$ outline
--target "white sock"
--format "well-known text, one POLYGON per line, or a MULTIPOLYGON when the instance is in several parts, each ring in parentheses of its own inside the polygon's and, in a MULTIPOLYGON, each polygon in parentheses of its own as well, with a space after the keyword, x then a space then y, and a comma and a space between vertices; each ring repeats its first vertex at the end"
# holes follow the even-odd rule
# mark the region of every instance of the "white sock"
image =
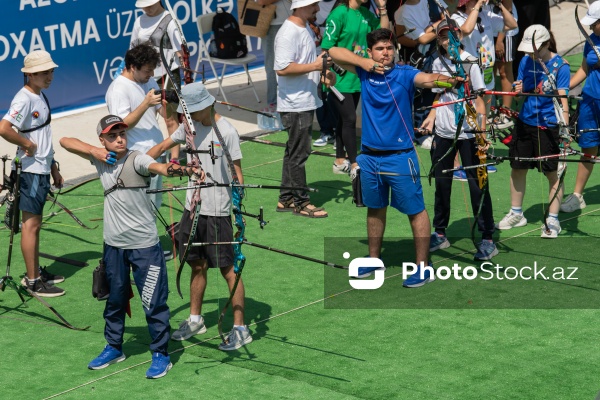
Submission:
POLYGON ((521 215, 523 214, 522 207, 511 207, 511 211, 515 214, 521 215))
POLYGON ((234 325, 233 328, 236 329, 244 331, 248 330, 246 329, 248 328, 244 325, 234 325))
POLYGON ((199 323, 201 319, 201 315, 190 315, 190 322, 195 323, 199 323))
POLYGON ((549 213, 548 217, 551 218, 556 219, 554 220, 558 220, 558 214, 550 213, 549 213))

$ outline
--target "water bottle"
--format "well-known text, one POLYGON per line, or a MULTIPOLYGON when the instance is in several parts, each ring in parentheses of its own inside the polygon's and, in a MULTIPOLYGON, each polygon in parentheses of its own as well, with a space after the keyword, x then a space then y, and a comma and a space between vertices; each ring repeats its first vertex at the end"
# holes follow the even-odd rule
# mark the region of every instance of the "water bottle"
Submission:
POLYGON ((212 57, 217 57, 217 46, 215 40, 214 33, 210 38, 209 51, 209 55, 212 57))

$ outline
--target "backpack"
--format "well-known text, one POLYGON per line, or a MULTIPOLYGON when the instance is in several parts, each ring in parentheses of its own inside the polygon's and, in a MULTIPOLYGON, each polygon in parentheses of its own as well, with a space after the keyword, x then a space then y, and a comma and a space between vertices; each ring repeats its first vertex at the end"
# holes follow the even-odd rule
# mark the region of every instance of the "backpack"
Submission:
POLYGON ((212 28, 214 35, 214 40, 216 51, 211 51, 210 56, 225 59, 240 58, 245 56, 248 52, 247 44, 245 35, 241 35, 238 22, 232 14, 225 12, 222 8, 218 8, 217 12, 212 23, 212 28))

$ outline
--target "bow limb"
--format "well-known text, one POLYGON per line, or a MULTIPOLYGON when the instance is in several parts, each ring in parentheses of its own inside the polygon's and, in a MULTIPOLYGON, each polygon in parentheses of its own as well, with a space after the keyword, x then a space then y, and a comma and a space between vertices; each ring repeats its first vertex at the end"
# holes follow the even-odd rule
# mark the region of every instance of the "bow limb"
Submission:
MULTIPOLYGON (((559 132, 562 148, 568 147, 568 143, 570 136, 568 132, 566 120, 564 119, 563 108, 562 104, 557 100, 559 99, 553 97, 552 99, 559 128, 559 132)), ((532 45, 535 61, 539 63, 547 77, 552 89, 556 93, 558 93, 556 78, 548 69, 541 56, 535 42, 535 31, 532 36, 532 45)), ((559 177, 559 180, 553 195, 543 215, 543 222, 546 232, 550 232, 547 220, 552 202, 556 199, 561 191, 567 169, 564 163, 564 167, 559 177)), ((564 154, 563 150, 560 155, 564 154)))
MULTIPOLYGON (((233 249, 234 253, 234 264, 235 280, 228 299, 220 314, 218 322, 218 332, 223 342, 227 344, 227 339, 224 334, 222 328, 222 323, 227 310, 231 304, 239 283, 245 263, 246 259, 242 252, 241 246, 245 238, 245 223, 242 212, 242 201, 244 197, 244 188, 235 185, 232 189, 232 212, 234 216, 234 223, 237 229, 234 239, 233 249)), ((219 129, 216 119, 216 112, 213 104, 211 108, 211 122, 213 130, 219 141, 229 169, 231 173, 232 183, 239 185, 240 181, 233 160, 226 143, 219 129)))
MULTIPOLYGON (((177 94, 179 99, 179 103, 183 111, 183 122, 186 134, 186 145, 191 154, 188 155, 188 166, 200 168, 201 164, 197 154, 194 140, 196 134, 193 121, 186 103, 178 85, 174 83, 173 88, 177 94)), ((178 293, 182 299, 183 297, 180 286, 180 279, 183 267, 188 256, 199 219, 200 211, 200 188, 194 190, 192 197, 191 204, 193 220, 187 246, 186 244, 176 276, 176 284, 178 293)), ((168 38, 166 30, 161 40, 159 48, 162 62, 166 65, 167 60, 164 50, 164 43, 168 38)), ((166 72, 171 80, 175 83, 178 83, 171 70, 167 68, 166 72)))
MULTIPOLYGON (((176 15, 170 4, 169 0, 164 0, 167 9, 176 25, 176 27, 180 35, 181 39, 181 56, 180 54, 181 61, 184 71, 184 82, 187 84, 192 83, 194 80, 192 75, 192 71, 190 67, 190 54, 188 45, 184 35, 183 30, 179 21, 178 20, 176 15)), ((173 81, 176 85, 180 82, 173 81)))
POLYGON ((596 65, 596 67, 600 67, 600 51, 599 51, 589 35, 582 25, 579 19, 578 14, 578 6, 576 6, 575 11, 575 18, 578 28, 584 37, 587 42, 591 47, 595 53, 598 59, 598 61, 596 65))

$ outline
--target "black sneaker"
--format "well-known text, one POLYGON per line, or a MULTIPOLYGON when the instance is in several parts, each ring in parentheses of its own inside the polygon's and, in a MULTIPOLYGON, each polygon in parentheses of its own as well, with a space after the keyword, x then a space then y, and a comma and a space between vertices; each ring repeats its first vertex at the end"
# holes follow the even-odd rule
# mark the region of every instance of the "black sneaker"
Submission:
POLYGON ((62 289, 45 283, 40 279, 38 279, 34 282, 30 282, 26 277, 25 279, 27 284, 27 288, 38 296, 41 297, 56 297, 64 295, 66 292, 62 289))
POLYGON ((39 267, 40 275, 41 280, 45 283, 48 284, 55 285, 53 284, 64 282, 65 279, 64 276, 58 275, 53 274, 46 270, 46 267, 39 267))

